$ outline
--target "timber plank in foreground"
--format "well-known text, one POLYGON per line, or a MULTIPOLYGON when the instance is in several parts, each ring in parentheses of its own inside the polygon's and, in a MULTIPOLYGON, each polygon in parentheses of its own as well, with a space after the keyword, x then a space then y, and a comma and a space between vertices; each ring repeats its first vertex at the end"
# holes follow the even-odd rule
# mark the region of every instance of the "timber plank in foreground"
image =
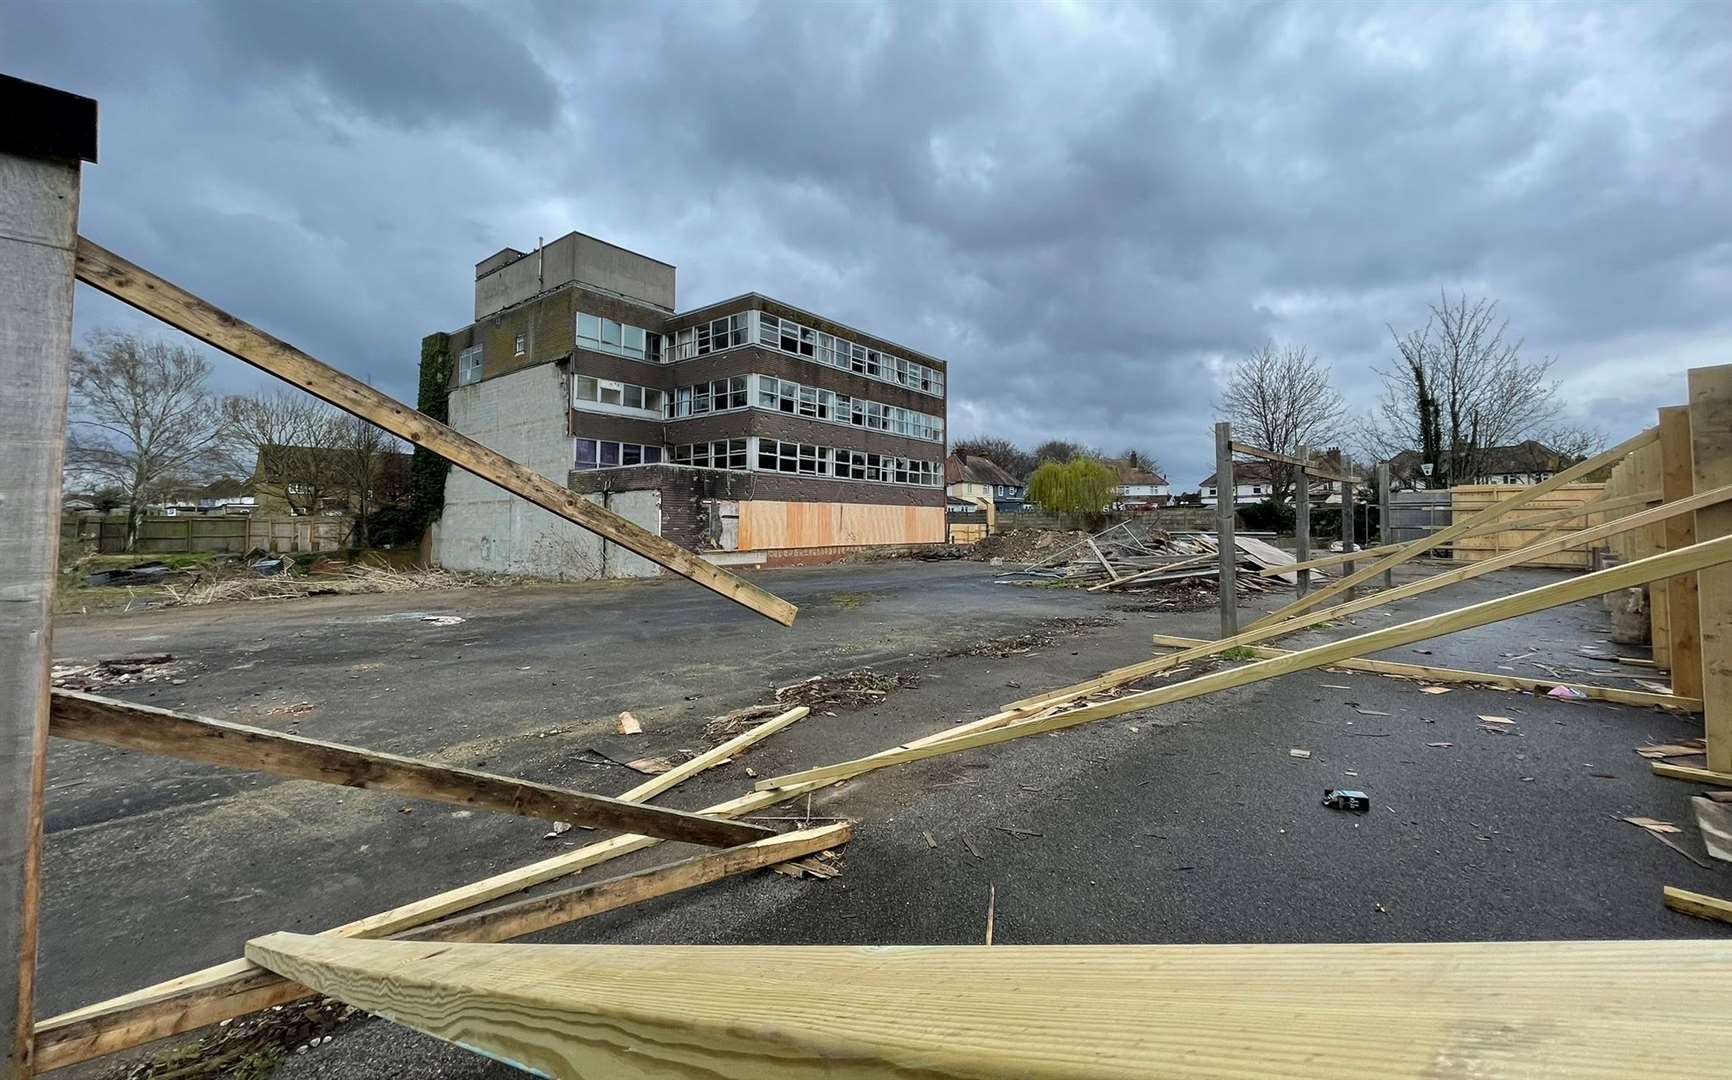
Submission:
POLYGON ((266 772, 274 775, 364 789, 388 791, 445 802, 713 846, 739 845, 773 835, 768 829, 465 769, 75 692, 53 691, 50 735, 173 756, 180 759, 266 772))
POLYGON ((797 611, 795 606, 593 503, 551 480, 221 310, 190 293, 80 236, 76 247, 76 275, 81 281, 416 445, 424 447, 461 468, 779 623, 791 626, 797 611))
POLYGON ((1565 1076, 1605 1080, 1705 1075, 1700 1033, 1715 1030, 1732 1008, 1732 941, 1508 942, 1430 944, 799 947, 476 945, 347 940, 278 933, 249 942, 248 957, 300 983, 428 1034, 550 1076, 692 1076, 787 1080, 817 1075, 865 1078, 1078 1078, 1475 1077, 1565 1076))
MULTIPOLYGON (((47 1071, 312 995, 307 987, 243 959, 128 995, 123 1008, 100 1005, 46 1020, 36 1030, 38 1069, 47 1071)), ((741 873, 801 858, 848 842, 852 826, 842 823, 791 833, 564 890, 515 905, 405 932, 402 936, 440 940, 447 934, 465 941, 497 941, 562 924, 741 873)), ((641 837, 613 839, 635 839, 644 847, 656 841, 641 837)))

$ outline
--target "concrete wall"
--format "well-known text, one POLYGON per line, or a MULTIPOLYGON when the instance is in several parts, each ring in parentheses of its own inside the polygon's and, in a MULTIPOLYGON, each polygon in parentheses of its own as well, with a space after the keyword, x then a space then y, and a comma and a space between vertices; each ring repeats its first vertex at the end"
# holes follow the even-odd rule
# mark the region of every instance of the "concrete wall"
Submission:
MULTIPOLYGON (((446 480, 446 502, 434 554, 441 565, 456 570, 515 573, 563 579, 584 579, 605 576, 650 576, 660 571, 653 563, 604 543, 598 536, 454 467, 446 480)), ((566 394, 558 366, 543 364, 452 391, 449 398, 450 423, 454 428, 563 485, 570 470, 570 443, 565 434, 566 394)), ((660 533, 659 493, 653 492, 617 492, 591 497, 653 532, 660 533)))
POLYGON ((478 264, 475 291, 475 316, 477 320, 560 285, 577 282, 613 293, 642 300, 671 313, 675 298, 675 267, 574 231, 545 245, 539 254, 535 251, 489 270, 496 257, 478 264))

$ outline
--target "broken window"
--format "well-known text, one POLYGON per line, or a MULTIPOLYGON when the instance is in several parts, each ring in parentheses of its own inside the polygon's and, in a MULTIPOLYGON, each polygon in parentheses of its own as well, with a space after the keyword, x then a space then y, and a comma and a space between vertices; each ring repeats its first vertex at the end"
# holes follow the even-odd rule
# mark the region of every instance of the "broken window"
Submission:
POLYGON ((459 357, 459 385, 466 385, 479 381, 482 373, 483 355, 483 349, 479 343, 463 350, 459 357))

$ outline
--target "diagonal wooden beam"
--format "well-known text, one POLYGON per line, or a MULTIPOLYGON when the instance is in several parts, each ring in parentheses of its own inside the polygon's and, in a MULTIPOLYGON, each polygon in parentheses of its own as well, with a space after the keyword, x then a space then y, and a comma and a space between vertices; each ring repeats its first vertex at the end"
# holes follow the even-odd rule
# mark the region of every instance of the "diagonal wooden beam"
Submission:
MULTIPOLYGON (((1507 531, 1528 531, 1534 527, 1663 501, 1659 490, 1624 496, 1606 498, 1555 511, 1483 525, 1468 530, 1456 539, 1460 540, 1507 531)), ((1336 553, 1274 568, 1257 571, 1257 576, 1270 577, 1299 568, 1327 567, 1367 557, 1389 554, 1403 550, 1409 544, 1390 544, 1361 549, 1350 553, 1336 553)))
POLYGON ((889 766, 1044 733, 1181 700, 1199 697, 1415 642, 1501 621, 1707 567, 1732 563, 1732 534, 1717 539, 1582 576, 1245 665, 1218 671, 1176 684, 949 739, 923 747, 906 746, 854 760, 758 781, 759 790, 848 778, 889 766))
MULTIPOLYGON (((1587 699, 1643 707, 1660 707, 1700 713, 1703 702, 1698 698, 1577 683, 1382 660, 1359 658, 1337 661, 1329 668, 1376 674, 1394 675, 1437 683, 1456 683, 1495 686, 1542 694, 1555 687, 1565 687, 1580 694, 1587 699)), ((1160 646, 1186 648, 1209 643, 1202 639, 1173 635, 1155 634, 1154 643, 1160 646)), ((1255 658, 1264 659, 1288 654, 1293 651, 1261 646, 1244 646, 1255 658)))
MULTIPOLYGON (((34 1037, 39 1070, 55 1069, 251 1013, 290 999, 276 979, 243 957, 206 968, 42 1020, 35 1026, 34 1037)), ((334 927, 324 933, 344 937, 387 937, 661 843, 656 837, 622 834, 334 927)), ((707 816, 730 818, 750 814, 800 796, 821 785, 740 796, 698 811, 707 816)), ((727 753, 710 761, 714 765, 807 713, 801 706, 714 748, 727 753)), ((666 789, 657 785, 672 773, 654 777, 619 796, 622 801, 644 800, 666 789)))
POLYGON ((1648 429, 1608 450, 1587 459, 1554 475, 1551 479, 1526 488, 1477 513, 1339 579, 1325 588, 1312 592, 1253 622, 1248 630, 1293 617, 1385 571, 1459 537, 1471 528, 1497 520, 1510 511, 1534 501, 1555 490, 1656 441, 1659 433, 1657 427, 1648 429))
POLYGON ((563 486, 229 314, 81 236, 76 247, 76 278, 162 321, 447 460, 461 468, 781 624, 792 625, 797 609, 791 604, 574 493, 563 486))
POLYGON ((392 792, 462 805, 713 846, 731 846, 771 836, 769 829, 461 768, 75 692, 59 690, 53 692, 50 735, 334 785, 392 792))
POLYGON ((1705 1076, 1718 1071, 1688 1035, 1713 1029, 1732 1008, 1732 940, 1694 940, 1327 944, 982 946, 728 946, 488 945, 348 941, 280 933, 249 942, 250 957, 356 1007, 546 1077, 704 1077, 716 1080, 800 1080, 817 1075, 882 1080, 1016 1077, 1081 1080, 1272 1080, 1285 1077, 1360 1077, 1419 1080, 1454 1074, 1488 1080, 1705 1076))
POLYGON ((1278 623, 1254 629, 1168 655, 1122 667, 1078 684, 1025 698, 1004 707, 1015 710, 1048 707, 1131 682, 1222 651, 1274 639, 1339 618, 1502 570, 1561 550, 1639 529, 1732 499, 1732 484, 1635 514, 1524 547, 1484 561, 1474 563, 1278 623))

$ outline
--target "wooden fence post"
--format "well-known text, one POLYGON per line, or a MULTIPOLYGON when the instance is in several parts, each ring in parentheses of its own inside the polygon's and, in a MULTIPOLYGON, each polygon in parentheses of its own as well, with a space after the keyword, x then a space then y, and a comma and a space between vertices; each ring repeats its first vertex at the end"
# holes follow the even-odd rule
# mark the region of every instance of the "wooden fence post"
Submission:
MULTIPOLYGON (((1353 552, 1356 539, 1356 533, 1354 517, 1354 485, 1343 481, 1341 485, 1342 492, 1341 507, 1341 520, 1343 553, 1353 552)), ((1351 576, 1355 571, 1355 563, 1350 560, 1341 564, 1341 573, 1343 578, 1351 576)), ((1356 588, 1350 587, 1344 591, 1346 599, 1351 600, 1357 597, 1356 588)))
MULTIPOLYGON (((1302 563, 1311 558, 1310 543, 1310 498, 1309 491, 1310 477, 1307 469, 1299 468, 1296 472, 1295 499, 1295 526, 1296 560, 1302 563)), ((1310 583, 1310 571, 1307 567, 1296 572, 1296 595, 1302 597, 1308 592, 1310 583)))
MULTIPOLYGON (((1393 543, 1391 516, 1390 470, 1388 462, 1376 465, 1376 482, 1378 490, 1380 523, 1379 524, 1379 543, 1385 545, 1393 543)), ((1393 568, 1384 570, 1383 581, 1385 588, 1393 588, 1393 568)))
MULTIPOLYGON (((1699 644, 1702 653, 1704 721, 1707 744, 1707 768, 1719 772, 1732 772, 1732 566, 1714 566, 1698 572, 1699 644)), ((1697 491, 1732 482, 1732 364, 1691 369, 1688 376, 1693 483, 1697 491)), ((1732 534, 1732 507, 1724 504, 1699 510, 1694 521, 1698 543, 1732 534)))
MULTIPOLYGON (((1669 579, 1665 586, 1668 595, 1669 615, 1671 685, 1674 694, 1701 698, 1703 682, 1697 586, 1696 575, 1685 574, 1669 579)), ((1690 418, 1689 407, 1676 406, 1659 409, 1662 459, 1661 491, 1664 502, 1672 502, 1691 496, 1694 490, 1690 418)), ((1696 531, 1693 515, 1682 515, 1665 522, 1665 550, 1676 550, 1695 542, 1696 531)))
POLYGON ((1236 548, 1234 540, 1234 520, 1236 505, 1236 487, 1234 482, 1230 423, 1218 422, 1215 426, 1216 447, 1217 541, 1219 552, 1219 606, 1222 638, 1237 634, 1236 590, 1236 548))
POLYGON ((23 1080, 30 1075, 42 828, 42 803, 49 720, 49 670, 71 343, 80 162, 95 157, 96 101, 0 75, 0 114, 14 118, 0 126, 0 381, 6 388, 6 408, 0 408, 0 597, 0 732, 0 1080, 23 1080))

